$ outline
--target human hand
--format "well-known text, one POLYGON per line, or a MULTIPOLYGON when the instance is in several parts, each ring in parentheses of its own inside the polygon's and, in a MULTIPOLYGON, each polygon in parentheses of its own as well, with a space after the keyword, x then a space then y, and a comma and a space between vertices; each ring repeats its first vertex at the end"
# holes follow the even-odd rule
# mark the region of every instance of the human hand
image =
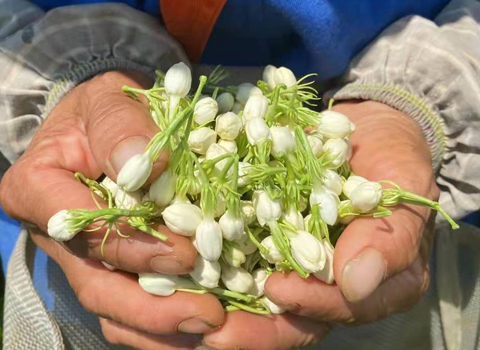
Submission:
MULTIPOLYGON (((122 233, 130 235, 129 239, 121 238, 112 232, 104 247, 104 256, 99 252, 105 230, 93 232, 81 232, 62 246, 46 236, 47 223, 51 216, 63 209, 85 208, 96 209, 90 190, 74 178, 74 172, 81 172, 89 178, 96 179, 103 173, 115 180, 119 171, 129 158, 143 151, 150 138, 156 133, 157 127, 148 115, 147 105, 136 102, 122 93, 120 88, 124 85, 139 87, 151 85, 146 77, 136 73, 118 72, 108 72, 78 86, 59 103, 41 126, 25 153, 6 173, 0 185, 0 202, 5 211, 12 217, 35 224, 41 229, 31 229, 34 242, 59 264, 80 301, 86 309, 102 317, 101 322, 105 335, 109 340, 147 350, 154 344, 156 349, 185 349, 193 347, 198 337, 179 333, 203 333, 221 325, 224 318, 223 308, 216 298, 210 295, 194 295, 179 292, 170 297, 155 297, 144 292, 139 285, 136 276, 128 273, 157 272, 172 274, 186 274, 192 269, 196 258, 196 251, 188 238, 173 234, 165 226, 156 228, 169 237, 166 242, 127 227, 122 227, 122 233), (100 260, 126 272, 110 271, 100 264, 100 260)), ((160 175, 166 164, 166 156, 154 164, 150 182, 160 175)))

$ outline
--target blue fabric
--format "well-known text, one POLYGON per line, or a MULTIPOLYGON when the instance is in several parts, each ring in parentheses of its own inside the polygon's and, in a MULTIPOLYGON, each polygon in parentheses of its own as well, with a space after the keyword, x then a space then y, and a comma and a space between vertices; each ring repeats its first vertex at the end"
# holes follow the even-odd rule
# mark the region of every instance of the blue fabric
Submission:
POLYGON ((3 273, 6 273, 8 261, 20 231, 20 225, 17 221, 12 219, 6 215, 2 208, 0 206, 0 256, 2 264, 3 273))
POLYGON ((62 6, 77 5, 99 3, 124 3, 132 7, 151 14, 154 15, 159 15, 159 0, 30 0, 30 2, 34 3, 43 9, 47 11, 53 8, 62 6))

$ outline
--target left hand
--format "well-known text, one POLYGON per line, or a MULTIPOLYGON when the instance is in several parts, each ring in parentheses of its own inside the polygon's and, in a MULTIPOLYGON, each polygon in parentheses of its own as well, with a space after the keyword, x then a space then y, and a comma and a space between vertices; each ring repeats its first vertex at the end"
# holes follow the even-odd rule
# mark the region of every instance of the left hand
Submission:
MULTIPOLYGON (((225 325, 217 331, 204 335, 206 345, 219 349, 232 348, 263 350, 280 350, 308 344, 321 339, 328 331, 329 323, 355 324, 375 321, 391 314, 406 311, 415 305, 428 288, 429 281, 428 258, 430 246, 433 238, 433 229, 427 225, 434 217, 428 208, 402 205, 393 209, 392 216, 380 219, 364 218, 354 220, 343 233, 335 246, 334 265, 335 285, 328 285, 312 277, 304 280, 295 273, 274 273, 266 282, 266 293, 270 299, 291 313, 269 317, 265 317, 238 312, 229 313, 225 325)), ((353 156, 350 164, 354 173, 373 181, 388 179, 395 182, 402 188, 433 200, 438 200, 439 191, 435 183, 428 146, 418 125, 406 115, 381 103, 367 101, 338 104, 334 109, 349 116, 356 126, 356 131, 352 136, 353 156)))

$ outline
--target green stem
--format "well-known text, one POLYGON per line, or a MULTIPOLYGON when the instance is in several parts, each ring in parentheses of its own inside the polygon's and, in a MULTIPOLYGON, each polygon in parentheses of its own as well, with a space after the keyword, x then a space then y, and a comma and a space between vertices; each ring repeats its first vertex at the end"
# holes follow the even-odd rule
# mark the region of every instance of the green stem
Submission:
POLYGON ((243 310, 251 313, 265 315, 269 315, 272 313, 268 310, 264 310, 251 307, 237 302, 231 301, 229 299, 229 303, 235 307, 241 310, 243 310))
POLYGON ((255 297, 250 295, 246 295, 241 293, 236 292, 220 288, 214 288, 212 289, 208 289, 207 291, 212 293, 220 297, 231 298, 244 301, 248 303, 255 299, 255 297))

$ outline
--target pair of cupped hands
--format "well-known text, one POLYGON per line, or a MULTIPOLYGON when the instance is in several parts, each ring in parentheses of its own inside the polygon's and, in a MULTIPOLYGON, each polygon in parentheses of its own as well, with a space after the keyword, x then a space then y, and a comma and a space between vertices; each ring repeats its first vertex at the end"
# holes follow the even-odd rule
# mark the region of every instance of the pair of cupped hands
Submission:
MULTIPOLYGON (((137 273, 156 272, 167 274, 187 274, 193 268, 197 253, 189 239, 171 232, 164 226, 156 228, 168 236, 167 243, 132 229, 122 233, 131 235, 128 239, 113 235, 107 240, 102 257, 100 247, 104 232, 82 232, 62 246, 45 235, 48 219, 60 210, 79 208, 96 209, 89 189, 75 180, 73 173, 80 172, 93 180, 104 174, 115 180, 119 171, 128 159, 143 150, 157 129, 149 115, 146 101, 137 102, 122 93, 121 86, 149 87, 152 83, 146 76, 133 72, 118 71, 104 73, 76 87, 55 107, 38 131, 24 154, 6 173, 0 187, 0 202, 5 211, 14 218, 35 224, 40 229, 30 229, 32 240, 62 268, 74 292, 85 309, 99 317, 103 333, 110 343, 127 345, 144 350, 210 349, 279 350, 308 345, 323 339, 335 324, 354 325, 371 322, 412 308, 429 286, 428 257, 433 230, 426 229, 433 216, 426 207, 398 206, 390 217, 379 219, 361 218, 352 222, 343 233, 335 248, 334 265, 335 285, 328 285, 314 278, 303 279, 295 273, 275 273, 268 278, 265 288, 268 298, 289 312, 280 315, 262 316, 240 311, 225 313, 219 301, 212 295, 201 295, 178 292, 166 298, 151 295, 142 290, 137 281, 137 273), (100 260, 117 268, 114 272, 104 267, 100 260)), ((417 124, 403 113, 380 103, 369 101, 350 101, 337 104, 334 109, 347 115, 357 126, 351 139, 353 150, 351 166, 353 172, 370 180, 390 179, 411 192, 436 200, 439 194, 432 169, 429 148, 417 124)), ((156 162, 149 183, 161 174, 167 163, 167 155, 156 162)))

